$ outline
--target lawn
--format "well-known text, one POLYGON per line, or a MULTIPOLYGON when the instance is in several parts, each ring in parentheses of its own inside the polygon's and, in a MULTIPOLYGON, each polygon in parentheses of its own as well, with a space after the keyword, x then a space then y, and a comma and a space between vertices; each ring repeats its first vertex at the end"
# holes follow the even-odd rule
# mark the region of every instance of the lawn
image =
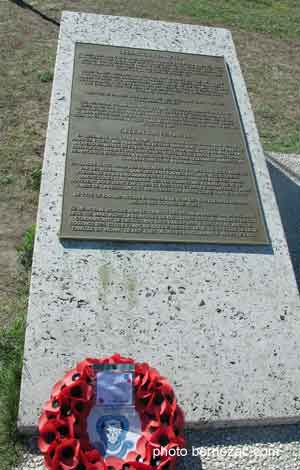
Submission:
POLYGON ((298 0, 208 0, 191 0, 178 3, 176 9, 179 14, 185 15, 193 18, 199 21, 204 21, 216 25, 224 25, 240 29, 246 32, 259 32, 265 34, 270 34, 274 37, 285 39, 292 39, 299 40, 300 34, 300 4, 298 0))
MULTIPOLYGON (((300 153, 300 97, 298 79, 300 72, 300 0, 192 0, 188 1, 170 0, 99 0, 69 1, 28 0, 29 5, 55 21, 49 21, 23 5, 21 0, 0 2, 0 37, 1 41, 0 80, 0 191, 1 195, 0 218, 0 299, 1 303, 0 320, 0 376, 6 378, 6 386, 0 385, 0 407, 8 411, 0 414, 0 469, 7 469, 15 458, 15 425, 20 377, 25 317, 28 294, 28 264, 21 266, 17 262, 17 248, 20 244, 24 233, 35 222, 40 174, 45 139, 50 96, 57 42, 58 27, 54 22, 59 22, 62 9, 118 15, 134 16, 207 25, 224 26, 231 29, 255 114, 261 140, 266 150, 300 153)), ((25 260, 31 255, 26 251, 25 260)))

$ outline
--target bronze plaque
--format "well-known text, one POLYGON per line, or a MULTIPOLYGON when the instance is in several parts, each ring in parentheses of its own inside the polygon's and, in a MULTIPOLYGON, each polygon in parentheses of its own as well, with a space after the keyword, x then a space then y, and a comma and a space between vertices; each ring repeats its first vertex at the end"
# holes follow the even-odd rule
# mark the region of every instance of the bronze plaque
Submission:
POLYGON ((268 244, 269 242, 254 174, 230 75, 223 57, 218 57, 79 43, 75 45, 75 53, 62 214, 61 238, 204 243, 249 244, 268 244))

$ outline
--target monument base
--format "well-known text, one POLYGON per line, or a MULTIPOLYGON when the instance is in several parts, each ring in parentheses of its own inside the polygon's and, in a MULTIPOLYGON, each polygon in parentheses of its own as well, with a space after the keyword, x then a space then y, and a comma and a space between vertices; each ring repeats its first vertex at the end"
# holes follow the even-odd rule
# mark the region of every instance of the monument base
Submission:
POLYGON ((63 373, 83 358, 110 355, 117 351, 126 356, 149 362, 171 381, 189 425, 197 428, 247 424, 299 422, 300 357, 299 350, 300 303, 294 275, 278 210, 251 108, 230 32, 220 29, 119 17, 103 16, 66 12, 62 18, 41 187, 29 306, 18 426, 21 432, 35 431, 38 416, 53 384, 63 373), (220 245, 73 241, 60 241, 58 235, 60 227, 74 48, 76 42, 101 44, 220 56, 224 56, 229 68, 247 139, 271 243, 267 247, 220 245))

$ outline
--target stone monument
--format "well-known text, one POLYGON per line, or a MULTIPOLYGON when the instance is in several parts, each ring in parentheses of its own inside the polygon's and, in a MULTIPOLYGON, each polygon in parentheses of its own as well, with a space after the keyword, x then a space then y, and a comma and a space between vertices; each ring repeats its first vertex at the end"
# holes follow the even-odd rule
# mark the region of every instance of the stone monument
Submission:
POLYGON ((62 17, 46 144, 32 273, 19 416, 20 432, 33 432, 43 403, 56 380, 80 359, 118 353, 152 363, 172 382, 189 425, 194 428, 261 423, 298 422, 298 395, 300 387, 298 333, 300 322, 300 300, 282 226, 247 92, 230 32, 226 30, 164 22, 66 12, 62 17))

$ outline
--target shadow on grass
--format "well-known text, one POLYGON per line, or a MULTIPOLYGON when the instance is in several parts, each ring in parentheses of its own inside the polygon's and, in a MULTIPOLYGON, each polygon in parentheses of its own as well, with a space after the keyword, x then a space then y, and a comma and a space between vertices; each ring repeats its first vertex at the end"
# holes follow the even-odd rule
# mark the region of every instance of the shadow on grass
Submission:
POLYGON ((49 22, 57 26, 60 26, 60 23, 54 19, 49 17, 31 5, 26 2, 22 0, 8 0, 12 3, 13 3, 22 8, 30 10, 30 11, 39 16, 44 20, 49 22))

